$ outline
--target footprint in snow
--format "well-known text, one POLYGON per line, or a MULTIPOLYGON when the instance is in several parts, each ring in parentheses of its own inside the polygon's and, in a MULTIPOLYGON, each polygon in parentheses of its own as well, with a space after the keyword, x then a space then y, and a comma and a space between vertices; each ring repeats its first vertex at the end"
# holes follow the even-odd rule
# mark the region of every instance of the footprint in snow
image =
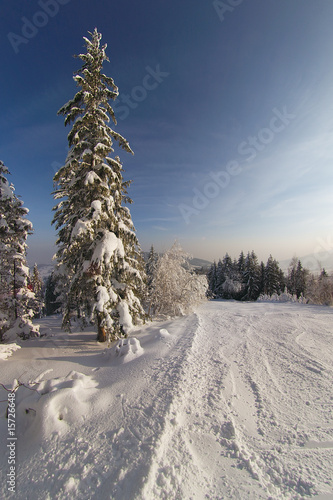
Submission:
POLYGON ((122 358, 122 362, 124 363, 142 355, 144 351, 141 345, 139 340, 133 337, 133 338, 120 339, 116 347, 116 355, 122 358))

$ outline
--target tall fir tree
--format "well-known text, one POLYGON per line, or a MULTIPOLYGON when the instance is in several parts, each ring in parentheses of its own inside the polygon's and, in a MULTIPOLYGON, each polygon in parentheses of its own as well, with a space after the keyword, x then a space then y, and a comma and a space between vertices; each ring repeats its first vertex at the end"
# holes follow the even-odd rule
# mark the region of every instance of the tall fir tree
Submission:
POLYGON ((45 314, 48 316, 60 312, 61 306, 61 301, 59 298, 59 293, 57 290, 57 276, 54 270, 46 280, 45 287, 44 301, 45 303, 45 314))
POLYGON ((222 294, 222 286, 225 280, 224 270, 222 261, 220 258, 216 266, 216 277, 215 294, 216 298, 221 298, 222 294))
POLYGON ((245 269, 245 258, 244 253, 242 250, 241 252, 238 259, 238 270, 242 275, 245 269))
POLYGON ((31 332, 38 332, 30 322, 32 309, 36 304, 35 295, 27 287, 29 272, 26 260, 26 254, 27 246, 26 241, 28 234, 32 234, 32 224, 26 217, 28 209, 23 207, 23 203, 15 194, 14 185, 10 185, 6 177, 10 172, 1 160, 0 163, 0 277, 0 338, 6 338, 6 332, 14 326, 13 337, 17 334, 24 337, 29 336, 31 332))
POLYGON ((299 298, 303 295, 304 296, 306 292, 306 283, 308 274, 308 270, 304 269, 300 260, 298 260, 296 271, 296 283, 295 289, 297 297, 298 298, 299 298))
POLYGON ((63 326, 69 328, 71 316, 96 318, 98 328, 98 340, 103 341, 127 334, 131 326, 145 317, 140 298, 144 277, 144 267, 140 249, 129 209, 125 204, 133 202, 126 193, 131 181, 124 181, 122 165, 119 157, 112 158, 109 154, 114 153, 113 142, 126 152, 133 153, 127 140, 109 126, 110 117, 116 126, 116 119, 109 101, 117 98, 118 90, 113 79, 102 73, 103 61, 110 61, 106 55, 106 45, 100 46, 101 35, 96 28, 89 38, 84 37, 87 52, 78 56, 84 63, 74 78, 79 90, 71 101, 64 105, 58 113, 65 116, 65 125, 74 124, 68 136, 69 150, 65 165, 55 174, 55 199, 61 200, 55 208, 54 222, 58 231, 58 271, 67 277, 64 293, 64 307, 63 326))
POLYGON ((40 275, 37 264, 35 262, 31 275, 30 273, 29 281, 29 285, 34 293, 37 295, 41 295, 42 290, 43 286, 43 281, 40 275))
POLYGON ((287 283, 287 288, 288 292, 292 295, 296 295, 296 276, 298 261, 298 257, 294 256, 291 261, 288 268, 287 283))
POLYGON ((214 262, 211 266, 207 274, 208 285, 208 289, 207 296, 210 298, 216 298, 217 282, 217 268, 216 261, 214 261, 214 262))
POLYGON ((151 287, 151 286, 155 273, 157 265, 158 258, 158 254, 156 253, 153 245, 152 245, 148 255, 146 265, 147 284, 149 291, 151 287))
POLYGON ((34 317, 41 317, 44 304, 43 296, 44 294, 44 284, 39 272, 37 264, 35 262, 32 272, 30 273, 29 280, 28 288, 35 294, 36 300, 36 306, 34 309, 34 317))
POLYGON ((265 292, 265 276, 266 272, 265 269, 265 265, 263 261, 261 261, 260 264, 260 270, 259 275, 260 273, 259 290, 259 295, 264 294, 265 292))
POLYGON ((283 291, 285 286, 284 279, 284 275, 282 270, 280 269, 279 264, 275 258, 274 260, 271 254, 267 261, 265 269, 265 293, 268 295, 279 294, 283 291))
POLYGON ((243 296, 243 300, 255 300, 259 297, 260 291, 260 266, 258 262, 258 259, 254 251, 248 253, 245 259, 244 266, 243 277, 243 281, 245 288, 245 293, 243 296))

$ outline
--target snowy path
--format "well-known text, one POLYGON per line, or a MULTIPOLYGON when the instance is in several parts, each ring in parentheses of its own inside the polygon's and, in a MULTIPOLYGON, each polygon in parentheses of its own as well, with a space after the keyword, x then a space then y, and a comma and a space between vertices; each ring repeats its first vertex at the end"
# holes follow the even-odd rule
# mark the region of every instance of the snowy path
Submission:
MULTIPOLYGON (((177 499, 269 499, 333 498, 333 308, 286 304, 211 302, 199 308, 192 316, 160 324, 151 324, 133 333, 143 348, 128 359, 116 357, 114 349, 105 356, 102 346, 96 344, 92 333, 68 335, 58 333, 55 337, 27 344, 0 365, 1 380, 8 384, 22 373, 32 381, 45 370, 44 379, 57 390, 42 396, 37 404, 27 390, 21 388, 18 422, 18 499, 90 499, 94 498, 124 500, 177 499), (79 382, 76 375, 63 379, 72 370, 81 373, 79 382), (38 414, 24 414, 28 403, 38 414)), ((1 445, 5 445, 5 420, 1 417, 1 445)), ((7 496, 2 478, 0 496, 7 496)), ((6 470, 6 463, 1 463, 2 472, 6 470)))
MULTIPOLYGON (((324 320, 324 328, 318 336, 318 314, 300 319, 299 307, 284 306, 283 314, 278 306, 211 303, 197 313, 198 325, 192 347, 184 361, 182 380, 169 412, 169 421, 162 436, 144 493, 143 498, 148 498, 151 491, 154 498, 222 498, 240 498, 290 498, 313 495, 318 473, 322 474, 323 483, 333 477, 332 464, 333 431, 332 412, 333 403, 332 342, 333 324, 324 320), (323 364, 326 352, 328 363, 323 364), (235 464, 237 469, 230 473, 235 464)), ((333 491, 332 481, 327 491, 333 491)))

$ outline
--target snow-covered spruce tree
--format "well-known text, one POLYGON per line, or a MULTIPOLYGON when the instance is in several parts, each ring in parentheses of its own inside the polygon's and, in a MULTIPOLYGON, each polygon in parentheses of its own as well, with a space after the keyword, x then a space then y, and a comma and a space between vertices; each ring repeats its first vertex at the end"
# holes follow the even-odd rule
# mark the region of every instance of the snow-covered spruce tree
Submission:
POLYGON ((245 259, 243 277, 243 281, 245 288, 245 293, 242 298, 242 300, 257 300, 260 294, 260 276, 261 278, 260 267, 257 257, 254 251, 250 253, 249 251, 245 259))
POLYGON ((215 260, 214 262, 211 266, 207 274, 208 286, 207 297, 210 298, 214 298, 216 297, 217 269, 217 265, 215 260))
POLYGON ((151 309, 154 314, 160 314, 173 317, 189 313, 193 307, 206 299, 207 285, 207 277, 203 275, 198 275, 193 272, 188 262, 190 256, 186 254, 176 241, 173 246, 158 260, 155 274, 152 285, 153 290, 151 298, 151 309))
POLYGON ((44 302, 45 304, 45 312, 46 316, 48 316, 59 312, 61 305, 57 291, 57 278, 55 272, 53 271, 46 281, 45 286, 44 302))
POLYGON ((27 338, 30 334, 38 335, 38 327, 32 325, 30 320, 33 315, 33 310, 36 305, 35 295, 27 287, 27 282, 29 271, 26 260, 26 238, 32 231, 32 224, 26 217, 29 210, 23 207, 23 202, 15 195, 13 185, 10 185, 6 177, 9 173, 7 167, 0 160, 0 286, 0 340, 15 340, 17 335, 27 338))
POLYGON ((146 272, 147 282, 146 280, 147 287, 147 291, 148 311, 148 315, 150 315, 150 302, 149 297, 152 296, 153 292, 153 280, 155 275, 158 259, 158 255, 155 251, 154 247, 152 245, 147 258, 146 267, 146 272))
POLYGON ((37 264, 35 263, 32 271, 29 278, 29 286, 36 295, 40 295, 42 292, 43 285, 43 281, 40 275, 37 264))
POLYGON ((122 165, 118 156, 112 158, 109 154, 114 153, 113 142, 126 152, 133 153, 126 139, 112 129, 108 124, 110 117, 116 126, 116 119, 109 101, 117 98, 118 90, 113 80, 102 73, 103 61, 109 61, 105 53, 106 45, 100 46, 101 34, 95 29, 89 39, 84 37, 87 52, 78 56, 84 63, 74 78, 79 90, 71 101, 64 105, 58 113, 65 116, 65 125, 74 124, 68 136, 69 150, 65 165, 55 174, 55 198, 61 200, 55 208, 54 222, 58 231, 57 250, 58 271, 67 276, 64 307, 63 326, 69 328, 72 315, 83 318, 96 319, 98 327, 98 340, 103 341, 127 334, 132 326, 145 316, 140 300, 140 294, 144 278, 144 268, 138 242, 129 209, 123 204, 133 202, 126 194, 130 181, 123 181, 122 165))
POLYGON ((268 295, 277 294, 281 293, 285 287, 285 283, 283 271, 279 268, 279 263, 270 255, 267 262, 265 269, 265 288, 264 292, 268 295))
POLYGON ((215 293, 215 297, 217 298, 221 298, 221 289, 222 285, 225 280, 224 270, 223 267, 222 261, 223 260, 219 259, 216 268, 216 274, 215 293))
POLYGON ((36 262, 30 275, 28 282, 29 282, 28 287, 35 295, 36 301, 36 305, 34 309, 34 317, 41 317, 43 306, 44 308, 44 302, 43 298, 44 292, 44 284, 39 272, 36 262))

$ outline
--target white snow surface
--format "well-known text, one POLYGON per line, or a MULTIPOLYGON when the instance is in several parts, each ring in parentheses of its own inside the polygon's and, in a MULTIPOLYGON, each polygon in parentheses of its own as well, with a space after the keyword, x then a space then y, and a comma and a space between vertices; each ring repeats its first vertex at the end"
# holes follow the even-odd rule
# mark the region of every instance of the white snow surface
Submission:
POLYGON ((8 358, 12 355, 12 353, 21 348, 21 346, 15 343, 12 343, 8 344, 0 344, 0 360, 4 360, 8 358))
MULTIPOLYGON (((11 389, 16 378, 35 390, 20 386, 16 393, 16 459, 17 487, 14 499, 113 499, 117 500, 236 499, 333 499, 333 308, 292 303, 242 303, 230 301, 211 301, 200 307, 190 316, 136 327, 131 336, 105 350, 105 345, 96 343, 96 333, 92 331, 65 333, 60 330, 60 318, 55 316, 38 320, 42 330, 51 329, 54 336, 20 342, 21 348, 8 359, 0 362, 0 381, 11 389)), ((12 498, 5 488, 8 469, 6 401, 0 404, 1 449, 0 464, 0 498, 12 498)), ((2 399, 7 399, 7 392, 1 388, 2 399)))

